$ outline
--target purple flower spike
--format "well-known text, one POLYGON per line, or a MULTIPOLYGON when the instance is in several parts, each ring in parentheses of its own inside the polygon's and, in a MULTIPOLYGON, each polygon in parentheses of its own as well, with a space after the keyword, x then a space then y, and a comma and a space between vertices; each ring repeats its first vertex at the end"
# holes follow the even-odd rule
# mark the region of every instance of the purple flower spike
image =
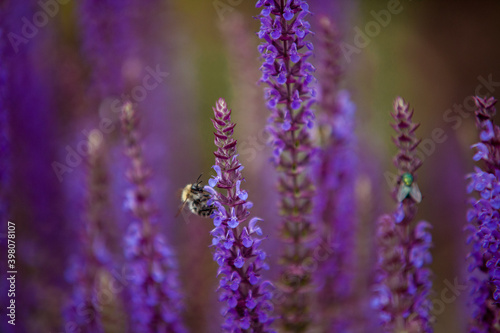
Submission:
POLYGON ((375 296, 372 303, 379 312, 379 316, 384 332, 433 332, 430 323, 430 304, 428 297, 431 288, 430 271, 426 266, 431 262, 431 256, 429 250, 431 246, 431 236, 427 229, 431 228, 428 222, 420 221, 414 226, 412 222, 417 211, 417 203, 421 201, 421 195, 415 181, 415 171, 420 167, 421 162, 416 156, 416 149, 420 141, 416 137, 414 132, 420 126, 412 122, 413 111, 403 99, 399 97, 395 99, 394 107, 395 113, 392 115, 396 122, 392 125, 397 134, 394 141, 399 150, 394 159, 395 164, 400 174, 397 185, 392 192, 398 204, 396 213, 383 215, 377 223, 378 260, 375 292, 375 296))
POLYGON ((227 308, 222 312, 226 319, 222 327, 226 332, 272 332, 270 325, 273 320, 270 314, 272 308, 260 290, 264 282, 260 282, 261 270, 265 268, 261 258, 265 258, 265 253, 259 249, 260 240, 256 237, 262 235, 261 229, 255 225, 261 219, 253 218, 249 221, 248 226, 243 227, 249 216, 247 197, 248 193, 240 188, 244 179, 241 173, 242 167, 237 157, 236 150, 236 141, 232 137, 235 124, 231 122, 231 112, 228 108, 224 99, 219 99, 214 110, 215 143, 217 147, 214 168, 217 173, 216 182, 212 182, 204 188, 213 193, 212 199, 220 212, 213 215, 215 228, 211 233, 214 238, 212 243, 215 248, 214 259, 219 265, 219 291, 221 295, 220 300, 226 302, 227 308), (225 194, 215 191, 212 185, 221 190, 225 190, 225 194))
POLYGON ((311 108, 314 103, 315 91, 310 85, 313 80, 314 67, 307 60, 312 55, 310 43, 303 40, 311 33, 309 23, 304 19, 309 12, 306 1, 300 0, 275 1, 266 0, 257 2, 257 7, 262 7, 259 17, 261 24, 259 35, 263 43, 258 47, 263 63, 261 67, 262 74, 261 81, 267 84, 266 93, 267 105, 271 112, 268 130, 272 136, 275 166, 279 171, 280 182, 279 188, 281 199, 280 207, 283 220, 281 229, 283 240, 288 244, 283 258, 284 270, 279 284, 284 294, 282 306, 282 326, 285 331, 308 331, 313 316, 309 312, 312 300, 309 292, 312 279, 309 271, 302 268, 308 265, 303 262, 312 256, 311 243, 313 232, 310 218, 314 189, 309 172, 313 150, 310 137, 311 126, 313 126, 314 114, 311 108))
POLYGON ((110 219, 106 212, 109 208, 107 191, 109 183, 102 141, 96 139, 96 132, 90 132, 88 143, 90 147, 88 161, 88 171, 86 217, 79 231, 80 249, 79 253, 74 257, 66 275, 73 288, 71 299, 64 310, 67 324, 76 326, 80 332, 92 332, 99 333, 104 332, 101 309, 98 300, 99 280, 100 276, 109 266, 111 259, 105 244, 111 240, 107 236, 106 224, 110 219), (84 316, 80 313, 82 308, 93 316, 90 317, 84 316), (97 248, 95 244, 102 244, 97 248))
POLYGON ((133 321, 133 327, 132 331, 148 333, 161 332, 186 332, 181 322, 181 314, 182 308, 180 288, 177 278, 177 267, 176 260, 164 237, 159 233, 157 225, 154 220, 154 210, 147 181, 150 175, 150 171, 145 164, 137 130, 138 120, 136 112, 131 103, 127 102, 123 104, 121 116, 122 128, 125 137, 126 153, 131 161, 131 166, 126 174, 133 186, 130 198, 132 202, 129 206, 137 222, 131 224, 125 237, 125 252, 129 267, 134 269, 135 277, 130 286, 130 294, 131 302, 129 310, 133 321))
POLYGON ((469 269, 471 273, 469 278, 473 287, 471 293, 474 308, 471 332, 497 332, 500 319, 500 305, 499 301, 500 289, 500 235, 499 231, 500 211, 500 128, 494 124, 492 119, 496 112, 495 106, 496 100, 492 97, 483 99, 479 97, 474 97, 477 109, 475 113, 477 127, 480 133, 480 142, 472 146, 476 151, 473 160, 483 162, 484 168, 475 167, 475 172, 466 176, 471 180, 468 189, 469 194, 475 192, 476 197, 471 198, 472 208, 468 211, 467 219, 470 223, 466 229, 470 232, 469 241, 473 243, 468 257, 471 262, 469 269))
MULTIPOLYGON (((357 213, 355 192, 358 164, 356 155, 355 108, 346 90, 339 90, 339 83, 341 76, 340 60, 341 54, 339 37, 334 23, 324 16, 319 18, 320 28, 319 33, 323 55, 321 61, 321 70, 318 79, 321 89, 320 110, 317 120, 317 126, 321 144, 314 162, 314 177, 316 188, 314 215, 318 225, 319 234, 318 241, 322 249, 326 249, 327 254, 322 259, 315 277, 318 287, 317 298, 323 324, 322 331, 335 332, 356 331, 355 326, 361 326, 359 318, 354 319, 352 307, 361 308, 362 304, 357 298, 357 289, 354 283, 357 266, 356 254, 352 249, 356 247, 357 213)), ((365 313, 361 309, 358 313, 365 313)))
MULTIPOLYGON (((0 217, 1 221, 8 221, 9 218, 7 209, 8 205, 7 200, 7 193, 10 183, 9 171, 10 159, 10 134, 9 136, 10 129, 8 125, 9 123, 8 93, 7 85, 10 67, 7 65, 3 65, 0 70, 0 184, 2 184, 0 187, 0 217)), ((6 32, 0 29, 0 61, 5 64, 8 64, 8 58, 6 38, 6 32)))

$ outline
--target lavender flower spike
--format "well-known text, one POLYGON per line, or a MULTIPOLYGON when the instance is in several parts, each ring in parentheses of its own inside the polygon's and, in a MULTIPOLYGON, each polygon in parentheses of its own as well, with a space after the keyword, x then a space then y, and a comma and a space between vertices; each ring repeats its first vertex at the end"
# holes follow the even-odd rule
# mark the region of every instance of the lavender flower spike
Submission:
POLYGON ((107 191, 108 183, 107 170, 105 165, 103 144, 94 130, 89 136, 88 144, 91 148, 89 152, 88 163, 87 199, 86 216, 80 229, 80 252, 71 260, 71 264, 66 275, 73 288, 71 299, 65 308, 66 326, 74 326, 77 331, 84 333, 99 333, 104 332, 102 320, 102 311, 98 298, 100 276, 106 267, 110 259, 105 244, 107 239, 103 239, 106 232, 102 225, 106 220, 106 212, 108 201, 107 191))
POLYGON ((384 215, 378 219, 377 228, 378 254, 376 295, 373 300, 373 304, 380 312, 380 318, 384 332, 406 332, 410 333, 431 332, 429 308, 430 303, 427 297, 431 289, 430 271, 426 266, 431 260, 429 249, 431 245, 431 235, 427 230, 431 225, 424 221, 420 221, 413 227, 412 222, 417 211, 417 205, 421 200, 421 195, 415 181, 415 173, 421 164, 415 153, 417 147, 420 142, 414 134, 419 125, 412 122, 413 111, 403 99, 399 97, 395 99, 394 107, 395 113, 391 114, 396 122, 392 127, 396 130, 397 134, 394 141, 399 151, 393 160, 399 172, 399 177, 397 185, 393 190, 393 194, 398 203, 398 209, 392 214, 384 215))
POLYGON ((219 265, 218 275, 220 279, 219 288, 219 300, 225 302, 222 314, 226 317, 222 328, 228 332, 274 332, 269 328, 273 320, 270 314, 274 307, 270 303, 272 287, 269 281, 263 281, 261 277, 261 270, 269 268, 265 262, 266 253, 258 248, 261 242, 262 230, 257 225, 259 218, 253 217, 246 223, 252 203, 247 201, 248 193, 242 189, 242 183, 244 179, 241 173, 243 167, 237 158, 236 149, 237 142, 232 137, 235 124, 231 122, 231 112, 228 108, 224 99, 219 99, 216 104, 212 121, 215 128, 215 144, 217 148, 215 154, 215 163, 213 167, 217 175, 209 180, 209 186, 204 187, 213 197, 209 200, 216 208, 212 215, 215 227, 211 232, 213 239, 212 244, 215 248, 214 259, 219 265), (225 194, 218 192, 213 189, 227 190, 225 194))
POLYGON ((133 186, 128 195, 129 200, 127 204, 137 221, 130 225, 125 238, 125 255, 129 265, 134 271, 135 275, 130 287, 131 304, 129 310, 134 321, 132 331, 148 333, 165 332, 186 332, 180 320, 182 307, 177 278, 177 264, 173 252, 167 244, 165 239, 159 232, 154 216, 154 210, 147 181, 150 175, 150 171, 145 165, 137 131, 138 118, 131 102, 125 102, 122 108, 121 119, 123 132, 125 136, 126 152, 131 161, 131 166, 127 172, 127 176, 133 186))
MULTIPOLYGON (((9 120, 8 91, 8 82, 10 65, 8 59, 7 45, 5 37, 6 31, 0 28, 0 61, 4 64, 0 69, 0 218, 2 222, 7 221, 9 216, 7 211, 8 203, 7 191, 10 184, 9 174, 10 154, 10 134, 9 120)), ((2 20, 6 20, 3 14, 0 17, 2 20)))
POLYGON ((356 243, 357 222, 355 188, 357 169, 355 123, 355 106, 346 90, 339 90, 339 81, 341 77, 339 37, 335 24, 325 16, 319 18, 321 42, 324 55, 321 60, 321 75, 318 79, 321 84, 320 112, 317 121, 318 135, 321 146, 314 164, 314 177, 316 188, 316 194, 314 206, 314 219, 318 222, 317 229, 321 230, 318 240, 322 249, 328 252, 314 277, 318 288, 318 308, 321 313, 323 329, 333 332, 350 332, 361 320, 354 320, 354 313, 361 314, 356 296, 357 290, 355 283, 357 266, 356 243))
POLYGON ((258 47, 263 61, 261 82, 265 82, 268 86, 265 90, 267 106, 271 111, 269 131, 272 134, 275 162, 280 177, 278 189, 281 197, 280 207, 283 218, 281 231, 283 240, 288 244, 283 258, 284 270, 279 285, 285 297, 282 306, 282 325, 285 331, 303 332, 309 329, 311 321, 310 309, 312 300, 310 294, 312 280, 305 261, 312 257, 310 241, 313 237, 313 230, 310 219, 312 200, 314 193, 311 177, 308 173, 310 168, 313 149, 310 138, 311 127, 313 126, 314 114, 311 108, 316 92, 309 86, 314 79, 312 75, 315 69, 307 60, 312 54, 313 45, 304 39, 310 34, 310 26, 304 17, 309 13, 307 1, 298 0, 277 1, 267 0, 258 0, 256 7, 262 7, 260 15, 261 27, 258 35, 264 42, 258 47))
POLYGON ((483 99, 479 97, 474 97, 477 108, 475 113, 477 127, 480 132, 480 142, 472 146, 477 151, 473 158, 476 162, 483 160, 484 168, 476 167, 474 173, 467 176, 472 180, 467 189, 468 193, 477 192, 477 197, 470 200, 472 207, 467 214, 468 225, 467 229, 470 233, 468 243, 473 245, 468 256, 471 261, 469 268, 471 282, 473 287, 471 293, 474 303, 473 322, 470 332, 476 333, 483 332, 500 332, 500 235, 499 231, 500 213, 500 128, 494 124, 492 119, 496 112, 495 106, 496 100, 492 97, 483 99))

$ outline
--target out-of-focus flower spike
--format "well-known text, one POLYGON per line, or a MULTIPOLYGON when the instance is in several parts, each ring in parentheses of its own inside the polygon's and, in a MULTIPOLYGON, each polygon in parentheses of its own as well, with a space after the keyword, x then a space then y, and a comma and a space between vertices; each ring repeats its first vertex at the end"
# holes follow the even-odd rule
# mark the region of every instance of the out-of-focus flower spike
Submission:
MULTIPOLYGON (((5 223, 9 219, 7 211, 7 190, 10 183, 9 179, 10 159, 10 139, 9 117, 8 94, 8 84, 7 80, 8 72, 8 57, 6 40, 6 32, 4 27, 0 27, 0 61, 3 65, 0 68, 0 222, 5 223)), ((0 15, 0 19, 4 20, 6 15, 0 15)), ((0 14, 4 14, 1 11, 0 14)))
MULTIPOLYGON (((0 219, 2 227, 6 225, 10 219, 8 208, 10 199, 8 197, 8 189, 10 186, 10 167, 11 163, 10 142, 9 112, 8 99, 8 87, 7 80, 10 68, 8 59, 6 31, 7 23, 6 25, 7 18, 5 5, 0 11, 0 18, 4 26, 0 27, 0 61, 3 65, 0 68, 0 219)), ((14 332, 14 326, 9 324, 5 319, 0 325, 0 329, 6 332, 14 332)), ((4 290, 8 290, 9 281, 3 278, 0 282, 0 289, 4 290)), ((4 297, 0 304, 4 308, 10 306, 8 298, 4 297)), ((1 249, 7 251, 7 247, 2 246, 1 249)))
POLYGON ((179 283, 177 277, 177 264, 173 252, 168 245, 164 237, 159 233, 157 224, 154 217, 155 213, 147 181, 151 173, 145 164, 140 139, 137 132, 138 120, 137 113, 131 102, 124 102, 121 114, 122 130, 125 138, 126 154, 130 158, 131 165, 127 173, 129 181, 133 184, 131 191, 133 203, 132 210, 136 222, 130 224, 127 234, 125 238, 127 262, 134 270, 137 278, 132 281, 129 289, 131 302, 128 309, 131 313, 133 330, 137 332, 153 333, 158 332, 186 332, 181 320, 181 313, 183 309, 179 283))
POLYGON ((102 286, 99 285, 99 280, 103 272, 108 269, 111 261, 108 248, 104 245, 110 241, 107 227, 110 220, 108 215, 109 205, 107 189, 109 181, 105 161, 103 139, 99 132, 94 129, 88 137, 89 154, 88 158, 87 185, 87 212, 80 229, 80 251, 73 259, 67 275, 73 288, 73 293, 65 311, 65 318, 68 325, 76 325, 81 332, 103 332, 102 313, 102 307, 98 303, 98 294, 102 286), (84 306, 92 316, 89 321, 87 316, 82 316, 78 309, 84 306))
POLYGON ((342 72, 340 61, 341 54, 339 36, 333 22, 326 16, 319 16, 320 51, 322 51, 320 72, 318 76, 321 92, 319 101, 320 109, 317 119, 317 141, 319 142, 318 155, 314 163, 314 177, 316 192, 314 211, 315 220, 318 221, 319 237, 319 248, 326 252, 319 264, 319 268, 315 274, 318 287, 317 296, 317 307, 323 317, 321 322, 323 331, 353 331, 360 320, 354 320, 352 308, 357 306, 355 278, 356 268, 356 251, 352 251, 356 246, 357 225, 355 189, 357 174, 357 167, 355 125, 355 107, 347 91, 338 89, 342 72))

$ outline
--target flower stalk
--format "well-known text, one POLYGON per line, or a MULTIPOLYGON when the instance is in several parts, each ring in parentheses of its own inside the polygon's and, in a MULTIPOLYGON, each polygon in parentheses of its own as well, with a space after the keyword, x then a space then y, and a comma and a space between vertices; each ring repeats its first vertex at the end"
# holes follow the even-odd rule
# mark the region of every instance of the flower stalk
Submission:
POLYGON ((80 230, 80 253, 73 259, 67 275, 73 287, 73 292, 70 302, 65 310, 66 325, 77 327, 80 332, 97 333, 104 332, 101 311, 102 307, 99 303, 98 294, 101 287, 99 280, 102 272, 107 269, 111 261, 106 244, 109 240, 106 236, 106 229, 105 224, 110 222, 105 218, 109 203, 107 191, 109 183, 104 157, 104 149, 102 143, 102 137, 94 130, 89 136, 88 141, 89 148, 87 186, 87 213, 80 230), (82 309, 86 309, 84 313, 92 315, 82 315, 82 309))
POLYGON ((177 278, 177 264, 176 259, 166 240, 159 232, 155 217, 155 211, 151 197, 151 190, 146 181, 150 178, 151 171, 146 167, 139 138, 137 131, 138 121, 137 113, 130 102, 124 102, 121 114, 122 130, 125 136, 126 154, 130 160, 131 164, 126 176, 133 186, 127 194, 128 199, 127 206, 131 211, 136 221, 129 226, 125 239, 125 256, 135 275, 130 287, 131 304, 130 308, 133 327, 133 331, 146 333, 163 332, 173 333, 186 331, 180 319, 182 307, 180 288, 177 278))
POLYGON ((341 53, 338 34, 333 23, 324 15, 319 20, 320 25, 321 47, 324 54, 321 60, 321 75, 318 79, 321 85, 320 111, 317 121, 318 136, 320 147, 314 167, 314 178, 317 191, 314 206, 314 215, 320 229, 318 240, 321 247, 327 251, 315 276, 318 287, 317 298, 323 329, 331 331, 351 331, 353 326, 353 315, 358 308, 354 300, 356 257, 356 199, 354 193, 357 171, 355 124, 355 106, 351 101, 348 91, 338 89, 342 70, 339 65, 341 53))
POLYGON ((222 313, 226 319, 222 327, 226 332, 272 332, 270 325, 273 321, 271 314, 273 307, 270 301, 273 287, 270 282, 262 280, 262 270, 268 269, 265 259, 267 254, 260 249, 262 230, 257 224, 262 219, 254 217, 248 221, 252 204, 248 199, 248 193, 242 189, 242 183, 244 179, 241 172, 243 168, 237 157, 236 140, 232 137, 235 125, 231 120, 231 111, 227 106, 224 99, 219 99, 216 104, 212 121, 215 128, 215 163, 213 167, 217 174, 209 180, 209 185, 204 189, 211 194, 210 203, 216 207, 212 215, 215 228, 210 232, 213 237, 212 245, 215 249, 214 254, 214 259, 219 265, 218 273, 219 279, 219 301, 225 303, 222 313))
POLYGON ((469 332, 500 332, 500 235, 498 229, 500 221, 500 128, 493 121, 493 117, 496 113, 495 105, 497 101, 493 97, 483 98, 475 96, 475 102, 477 108, 475 112, 477 128, 480 132, 480 142, 471 147, 477 151, 473 158, 477 162, 482 161, 483 167, 475 167, 475 172, 468 175, 470 182, 467 189, 468 193, 476 195, 470 199, 471 208, 467 211, 467 219, 469 223, 466 229, 469 233, 467 242, 472 246, 468 258, 471 262, 469 267, 470 279, 472 285, 471 294, 474 305, 472 328, 469 332))
POLYGON ((393 195, 398 203, 398 207, 394 213, 381 216, 377 223, 377 231, 378 251, 376 296, 373 300, 374 306, 379 310, 380 318, 384 332, 406 332, 410 333, 425 332, 432 332, 429 309, 430 303, 427 298, 431 288, 430 271, 426 266, 431 262, 431 256, 429 250, 431 246, 431 234, 426 230, 432 226, 428 222, 422 221, 412 225, 417 211, 417 205, 421 200, 421 195, 416 182, 416 171, 422 164, 420 160, 416 155, 416 148, 420 142, 415 135, 415 131, 420 125, 412 122, 413 111, 403 99, 399 97, 394 102, 394 114, 391 114, 395 121, 392 125, 398 135, 392 139, 399 150, 394 159, 394 163, 399 171, 398 181, 393 190, 393 195))
POLYGON ((312 54, 313 45, 304 39, 311 33, 309 23, 304 19, 309 13, 308 2, 299 0, 280 1, 258 0, 256 7, 262 7, 259 17, 262 26, 258 34, 262 41, 259 48, 263 62, 261 68, 262 76, 260 81, 266 83, 265 94, 267 105, 271 112, 268 129, 272 137, 272 145, 274 149, 274 162, 279 175, 278 191, 280 192, 280 212, 283 217, 281 228, 282 239, 287 245, 282 259, 283 271, 278 285, 284 295, 281 307, 281 323, 284 331, 297 332, 306 332, 313 320, 310 311, 311 303, 312 278, 305 261, 312 258, 311 241, 314 237, 314 229, 311 222, 312 199, 314 195, 314 187, 309 172, 313 150, 310 134, 314 119, 314 114, 311 108, 314 102, 315 90, 309 86, 314 79, 312 74, 315 69, 307 60, 312 54))

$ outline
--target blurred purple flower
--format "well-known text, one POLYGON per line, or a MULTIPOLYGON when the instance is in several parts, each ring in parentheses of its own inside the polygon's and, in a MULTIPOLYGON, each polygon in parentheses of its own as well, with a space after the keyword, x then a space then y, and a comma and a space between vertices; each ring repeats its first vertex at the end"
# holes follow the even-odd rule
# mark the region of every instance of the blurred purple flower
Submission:
POLYGON ((399 150, 394 159, 394 163, 399 171, 398 185, 393 189, 393 194, 398 203, 398 207, 394 213, 381 216, 377 223, 378 258, 375 294, 372 305, 379 310, 380 318, 384 332, 433 332, 430 323, 430 303, 427 298, 431 288, 430 271, 426 266, 431 262, 432 258, 429 250, 432 244, 431 235, 427 230, 432 226, 427 222, 421 221, 412 227, 412 223, 417 211, 417 204, 422 198, 414 179, 416 170, 421 166, 421 162, 416 155, 416 149, 421 140, 416 139, 415 132, 419 125, 412 122, 413 111, 403 99, 399 97, 394 102, 395 113, 391 114, 397 123, 391 125, 396 131, 397 135, 394 141, 399 150))
MULTIPOLYGON (((8 220, 7 207, 7 188, 9 184, 9 158, 10 154, 9 139, 8 103, 7 100, 8 93, 7 92, 8 58, 6 40, 4 28, 0 26, 0 63, 4 64, 0 68, 0 220, 3 223, 8 220)), ((0 15, 0 19, 4 20, 3 15, 0 15)), ((1 11, 0 14, 4 14, 1 11)))
MULTIPOLYGON (((8 189, 10 185, 10 163, 11 165, 10 154, 9 115, 7 79, 9 66, 8 62, 9 54, 7 50, 6 26, 1 26, 0 27, 0 62, 3 66, 0 66, 0 222, 4 233, 7 228, 7 224, 10 219, 8 208, 9 206, 8 189)), ((0 325, 0 330, 7 332, 14 332, 13 325, 8 324, 6 319, 0 325)), ((8 297, 3 297, 0 302, 0 306, 4 309, 10 306, 8 297)), ((4 278, 0 282, 0 290, 8 290, 9 281, 4 278)), ((0 248, 3 253, 7 253, 7 242, 3 238, 0 242, 0 248)), ((6 17, 5 9, 0 9, 0 20, 5 25, 6 17)), ((3 270, 7 270, 7 261, 5 261, 5 265, 1 265, 3 270)))
POLYGON ((85 0, 78 4, 79 16, 79 23, 82 33, 82 48, 93 69, 91 73, 91 94, 95 94, 95 97, 100 100, 111 95, 118 95, 124 91, 126 83, 124 79, 123 66, 134 40, 134 35, 129 31, 131 22, 128 12, 134 9, 132 1, 100 0, 85 0))
POLYGON ((243 167, 237 158, 236 149, 237 141, 232 137, 235 124, 231 122, 231 111, 227 107, 225 100, 221 98, 217 101, 212 121, 215 128, 215 143, 217 147, 214 169, 218 175, 209 179, 209 186, 204 187, 212 196, 210 200, 216 208, 212 215, 215 227, 211 232, 213 239, 212 244, 215 248, 214 259, 219 265, 218 274, 220 278, 219 289, 219 300, 225 303, 222 313, 225 317, 225 321, 222 327, 226 332, 272 332, 270 325, 273 320, 271 314, 273 307, 270 301, 272 294, 273 287, 270 282, 261 280, 261 270, 269 268, 265 262, 266 254, 260 247, 262 231, 257 225, 259 218, 254 217, 244 226, 249 217, 251 204, 247 199, 249 194, 241 188, 241 183, 244 179, 241 173, 243 167), (228 191, 224 194, 216 191, 215 188, 228 191))
POLYGON ((80 242, 75 255, 66 274, 68 281, 73 288, 73 292, 65 310, 66 327, 74 327, 83 332, 103 332, 103 325, 101 321, 102 306, 98 302, 98 295, 101 287, 99 283, 101 271, 111 268, 111 257, 106 244, 110 243, 107 230, 110 226, 111 220, 108 214, 109 209, 108 190, 109 182, 105 160, 102 140, 96 132, 91 132, 88 139, 89 151, 88 163, 86 215, 80 228, 80 242))
POLYGON ((317 191, 314 204, 315 218, 319 223, 321 249, 327 253, 319 266, 319 270, 315 277, 317 281, 319 306, 322 312, 325 329, 342 332, 352 330, 353 318, 354 288, 356 260, 354 250, 357 223, 355 189, 357 169, 355 125, 355 106, 350 99, 349 93, 344 90, 339 91, 339 81, 341 76, 339 38, 334 25, 326 16, 319 18, 320 25, 321 49, 324 53, 321 62, 321 74, 318 79, 321 85, 321 97, 319 103, 322 109, 317 122, 319 138, 322 145, 314 166, 314 178, 317 191))
POLYGON ((131 161, 131 165, 127 173, 128 180, 134 185, 128 197, 128 207, 132 212, 137 221, 131 223, 125 236, 125 254, 128 264, 135 274, 130 287, 131 304, 129 309, 133 322, 133 331, 140 332, 185 332, 181 319, 182 304, 180 288, 177 278, 177 263, 174 255, 163 236, 158 231, 158 226, 154 218, 154 210, 147 181, 151 172, 145 165, 142 150, 137 131, 138 122, 137 113, 130 102, 126 102, 123 106, 121 115, 122 129, 125 136, 126 152, 131 161))
MULTIPOLYGON (((3 330, 4 323, 0 324, 0 331, 9 332, 12 327, 16 332, 55 331, 63 325, 60 310, 65 298, 64 293, 70 289, 64 280, 65 265, 71 252, 74 236, 72 225, 66 219, 68 204, 67 198, 51 166, 52 162, 59 159, 58 152, 62 121, 55 102, 56 96, 54 72, 62 63, 55 64, 60 49, 55 41, 50 38, 55 32, 55 24, 49 24, 38 31, 36 38, 25 39, 22 33, 27 21, 32 22, 32 18, 40 9, 36 1, 3 1, 0 10, 0 27, 3 31, 5 44, 1 61, 2 79, 7 84, 2 88, 6 94, 8 110, 8 122, 0 124, 9 126, 9 159, 0 161, 9 163, 9 177, 11 184, 8 189, 8 219, 16 224, 17 237, 22 236, 22 246, 16 246, 16 269, 27 274, 18 274, 17 281, 19 286, 16 290, 16 304, 23 303, 20 307, 16 307, 16 325, 5 325, 11 328, 3 330)), ((7 297, 2 297, 1 303, 8 301, 7 297)), ((6 226, 7 220, 3 220, 2 225, 6 226)), ((72 193, 79 192, 74 187, 72 193)))
POLYGON ((283 220, 281 229, 283 240, 289 244, 283 257, 284 271, 279 285, 286 296, 282 305, 282 323, 285 330, 307 330, 312 320, 309 310, 311 301, 309 289, 312 279, 309 271, 305 269, 304 261, 312 256, 310 242, 314 236, 310 218, 314 188, 309 172, 313 150, 310 138, 310 131, 313 125, 314 114, 310 107, 314 104, 315 90, 309 86, 314 79, 312 73, 316 70, 307 60, 312 54, 313 45, 304 39, 311 33, 309 23, 304 19, 309 13, 307 1, 298 0, 281 1, 259 0, 255 7, 263 7, 259 16, 261 26, 258 35, 263 41, 258 47, 263 63, 261 67, 262 76, 260 81, 266 83, 265 94, 267 106, 271 111, 268 129, 272 137, 274 152, 274 161, 279 174, 279 190, 281 197, 280 209, 283 220))
MULTIPOLYGON (((88 248, 84 248, 80 254, 73 257, 71 261, 71 265, 66 272, 66 278, 73 288, 70 300, 64 310, 64 315, 66 323, 66 327, 72 327, 82 333, 97 333, 104 332, 101 317, 102 315, 100 311, 97 296, 99 292, 98 275, 99 265, 91 252, 88 248)), ((83 244, 84 247, 89 244, 83 244)))
POLYGON ((475 166, 475 172, 466 176, 471 180, 466 191, 471 194, 475 191, 478 195, 470 198, 471 207, 467 214, 469 236, 467 241, 471 246, 471 252, 467 255, 471 262, 469 269, 472 286, 471 295, 474 302, 473 322, 471 332, 497 332, 500 319, 500 235, 499 229, 500 215, 500 128, 492 122, 496 111, 495 107, 496 101, 493 97, 487 98, 474 97, 477 109, 475 113, 477 127, 480 132, 480 142, 471 147, 477 151, 473 158, 476 161, 483 161, 484 165, 483 169, 475 166))

